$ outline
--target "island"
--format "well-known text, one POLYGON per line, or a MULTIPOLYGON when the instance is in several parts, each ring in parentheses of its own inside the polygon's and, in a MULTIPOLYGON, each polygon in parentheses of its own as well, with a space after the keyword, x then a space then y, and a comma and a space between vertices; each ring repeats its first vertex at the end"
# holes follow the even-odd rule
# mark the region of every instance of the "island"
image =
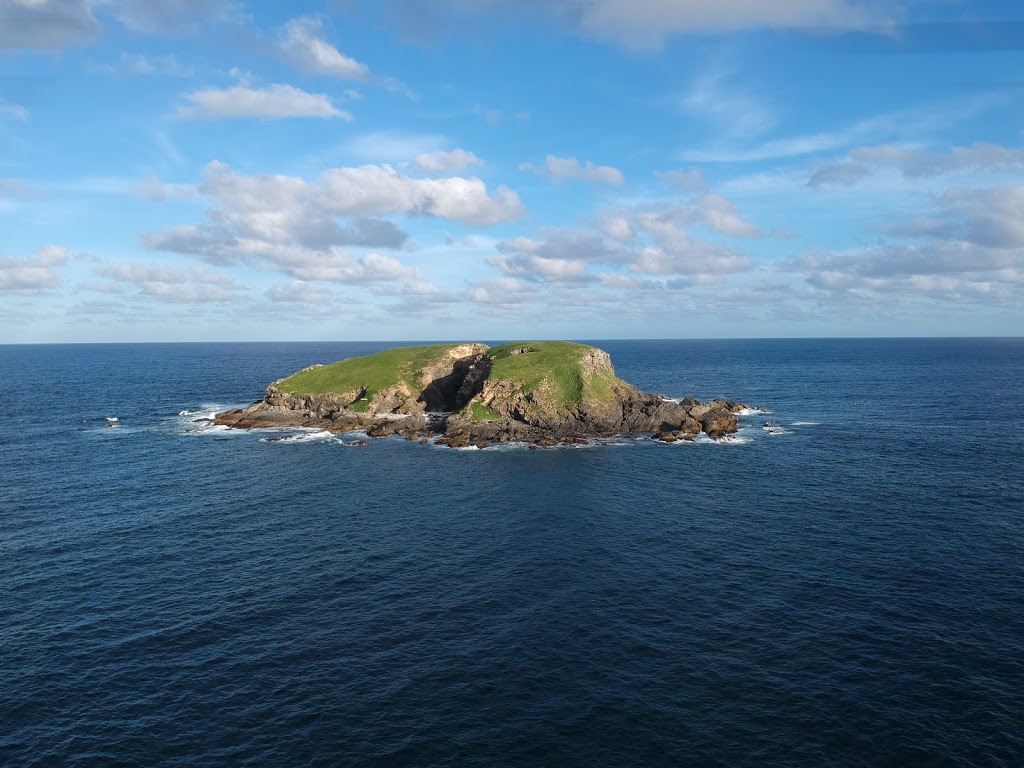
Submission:
POLYGON ((316 427, 335 433, 365 431, 370 438, 394 435, 455 447, 484 447, 496 443, 525 442, 537 446, 580 443, 596 437, 645 435, 664 442, 695 439, 702 433, 717 440, 737 431, 737 415, 749 406, 719 398, 703 403, 689 397, 679 400, 648 394, 617 377, 609 354, 593 346, 560 341, 506 343, 492 348, 480 343, 440 344, 397 348, 375 354, 307 368, 270 384, 262 399, 246 407, 215 414, 213 424, 244 428, 316 427))

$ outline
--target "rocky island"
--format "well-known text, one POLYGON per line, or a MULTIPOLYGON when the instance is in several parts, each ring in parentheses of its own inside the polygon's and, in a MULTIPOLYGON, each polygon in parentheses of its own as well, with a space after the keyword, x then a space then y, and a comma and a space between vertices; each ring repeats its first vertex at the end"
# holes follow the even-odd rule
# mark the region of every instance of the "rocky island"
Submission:
POLYGON ((320 428, 336 433, 365 430, 372 438, 395 434, 423 440, 440 435, 436 442, 454 447, 521 441, 543 446, 584 441, 591 437, 646 433, 662 441, 693 440, 702 432, 715 440, 737 431, 737 414, 748 406, 720 399, 702 403, 688 397, 678 401, 646 393, 617 377, 607 352, 581 343, 551 342, 508 343, 493 348, 477 342, 406 347, 324 365, 315 365, 271 384, 262 399, 246 407, 215 414, 213 423, 238 428, 261 428, 294 426, 320 428))

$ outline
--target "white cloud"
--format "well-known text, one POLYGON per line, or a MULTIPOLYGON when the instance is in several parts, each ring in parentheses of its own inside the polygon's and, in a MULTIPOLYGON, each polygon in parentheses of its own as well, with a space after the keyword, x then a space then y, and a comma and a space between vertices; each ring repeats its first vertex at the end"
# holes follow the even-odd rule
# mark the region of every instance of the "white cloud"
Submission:
MULTIPOLYGON (((244 290, 228 274, 210 271, 199 265, 184 267, 173 267, 151 264, 122 263, 113 267, 101 267, 96 270, 97 274, 113 283, 101 292, 113 293, 116 285, 125 284, 135 286, 141 294, 163 300, 175 302, 215 302, 236 300, 244 290)), ((89 289, 103 288, 104 283, 89 289)))
POLYGON ((98 36, 101 28, 94 16, 88 0, 0 0, 0 48, 27 49, 56 49, 90 42, 98 36))
POLYGON ((68 252, 65 247, 54 245, 45 245, 38 249, 34 257, 19 259, 0 256, 0 294, 36 295, 61 285, 63 281, 55 269, 68 263, 68 252))
POLYGON ((422 0, 413 4, 403 0, 379 0, 378 4, 388 19, 403 23, 405 34, 420 38, 436 34, 442 29, 461 27, 459 15, 497 9, 513 14, 547 12, 583 35, 640 48, 657 47, 669 38, 690 34, 722 33, 753 28, 847 27, 864 28, 870 24, 885 24, 891 20, 886 11, 899 9, 897 2, 850 0, 719 0, 713 3, 706 0, 482 0, 422 0))
POLYGON ((154 34, 163 34, 197 26, 200 22, 223 21, 238 17, 236 3, 231 0, 109 0, 115 14, 121 22, 135 31, 154 34))
POLYGON ((935 209, 925 216, 917 216, 906 223, 887 228, 890 238, 870 247, 831 254, 813 254, 779 264, 780 269, 804 274, 808 285, 831 296, 835 300, 867 302, 891 302, 894 295, 906 300, 957 302, 983 301, 990 306, 1001 304, 1019 306, 1024 299, 1021 277, 1024 272, 1024 186, 980 188, 952 187, 936 201, 935 209))
POLYGON ((457 172, 470 165, 482 165, 482 160, 473 153, 462 149, 457 149, 449 151, 439 151, 421 154, 416 157, 415 162, 416 167, 422 172, 435 174, 457 172))
POLYGON ((614 185, 621 185, 625 182, 622 172, 616 168, 609 166, 597 166, 588 161, 582 165, 576 157, 568 158, 561 158, 548 154, 544 166, 540 167, 525 162, 519 166, 521 170, 526 170, 541 176, 545 176, 557 184, 572 180, 603 183, 614 185))
POLYGON ((321 203, 325 209, 338 214, 371 216, 389 213, 403 213, 441 217, 471 224, 488 226, 520 219, 526 214, 517 194, 506 186, 499 186, 491 196, 484 182, 477 178, 450 177, 435 179, 413 179, 402 175, 389 166, 367 165, 359 167, 331 169, 322 175, 319 183, 321 203))
POLYGON ((287 283, 279 283, 272 286, 266 292, 267 298, 273 302, 286 303, 321 304, 327 302, 331 297, 330 292, 320 286, 307 282, 294 280, 287 283))
POLYGON ((583 260, 573 259, 547 258, 541 256, 520 254, 515 256, 498 256, 489 258, 487 262, 496 267, 507 275, 515 277, 524 277, 528 279, 539 278, 554 282, 579 280, 586 277, 586 264, 583 260))
POLYGON ((742 219, 736 206, 725 198, 715 194, 706 194, 697 201, 697 207, 694 218, 718 233, 736 237, 750 237, 754 238, 763 237, 763 231, 758 227, 742 219))
POLYGON ((421 275, 390 256, 374 252, 356 258, 341 246, 401 248, 407 236, 392 222, 379 216, 398 214, 447 218, 468 224, 491 225, 520 218, 525 213, 515 193, 501 186, 491 196, 482 180, 453 177, 437 179, 415 179, 402 175, 389 166, 367 166, 330 169, 312 182, 295 176, 239 174, 220 162, 209 163, 197 190, 217 201, 202 224, 182 225, 141 235, 142 244, 147 248, 193 256, 218 266, 244 263, 280 272, 300 280, 370 283, 383 281, 422 282, 421 275))
POLYGON ((293 64, 310 73, 355 80, 364 80, 371 72, 367 66, 343 54, 322 37, 321 33, 322 22, 317 16, 307 16, 289 21, 284 27, 279 45, 282 52, 293 64))
POLYGON ((718 0, 712 4, 704 0, 595 0, 579 7, 568 0, 560 0, 560 4, 576 9, 581 30, 600 38, 614 40, 637 46, 658 45, 667 38, 680 34, 723 32, 757 27, 856 26, 863 25, 874 19, 863 5, 845 0, 777 0, 767 3, 762 0, 718 0))
POLYGON ((813 173, 806 183, 808 187, 815 188, 831 184, 851 186, 871 173, 864 166, 851 162, 843 162, 822 167, 813 173))
POLYGON ((740 139, 754 137, 772 127, 776 121, 774 110, 759 96, 754 95, 729 82, 731 72, 717 67, 698 78, 681 100, 681 106, 691 117, 714 124, 716 135, 740 139))
POLYGON ((326 94, 312 94, 289 85, 273 84, 262 89, 239 85, 223 89, 211 88, 201 89, 185 95, 188 104, 178 108, 175 117, 184 120, 212 120, 234 118, 289 118, 300 117, 353 119, 350 114, 336 108, 326 94))
POLYGON ((180 63, 174 54, 151 57, 140 53, 122 52, 116 64, 97 66, 97 71, 104 72, 146 76, 189 77, 194 74, 194 68, 180 63))
POLYGON ((964 147, 953 146, 948 152, 942 153, 885 145, 857 148, 850 153, 853 161, 862 164, 897 168, 907 178, 929 177, 948 173, 980 171, 1004 168, 1024 168, 1024 151, 986 142, 977 142, 970 146, 964 147))
POLYGON ((690 169, 688 170, 676 170, 664 172, 655 172, 655 176, 676 189, 685 193, 699 193, 707 190, 708 186, 700 169, 690 169))
POLYGON ((27 121, 29 114, 28 110, 24 106, 7 102, 0 98, 0 117, 9 117, 21 121, 27 121))

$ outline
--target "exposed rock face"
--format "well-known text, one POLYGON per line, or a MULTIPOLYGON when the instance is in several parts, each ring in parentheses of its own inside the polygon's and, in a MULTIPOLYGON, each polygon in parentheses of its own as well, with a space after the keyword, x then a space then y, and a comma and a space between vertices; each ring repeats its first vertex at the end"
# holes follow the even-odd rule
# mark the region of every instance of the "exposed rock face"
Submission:
POLYGON ((439 442, 456 447, 525 440, 541 446, 625 433, 649 433, 661 441, 692 440, 702 432, 715 439, 737 431, 737 412, 747 406, 732 401, 716 400, 703 404, 689 397, 677 402, 643 392, 616 377, 609 354, 600 349, 554 342, 503 348, 496 356, 483 344, 454 345, 438 359, 399 380, 377 389, 369 396, 365 385, 322 394, 292 394, 284 390, 290 379, 283 379, 268 387, 265 398, 247 407, 217 414, 214 423, 241 428, 293 426, 318 427, 337 433, 365 429, 372 438, 399 433, 413 440, 442 432, 444 436, 439 442), (547 348, 543 345, 557 345, 557 353, 571 352, 569 362, 550 372, 532 370, 528 382, 507 372, 517 368, 498 366, 501 357, 509 359, 547 348))

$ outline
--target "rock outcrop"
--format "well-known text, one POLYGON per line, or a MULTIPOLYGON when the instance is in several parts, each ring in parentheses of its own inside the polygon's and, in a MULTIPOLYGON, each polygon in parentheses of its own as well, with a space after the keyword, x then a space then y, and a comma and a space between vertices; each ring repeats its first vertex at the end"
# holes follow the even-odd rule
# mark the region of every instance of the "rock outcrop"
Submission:
POLYGON ((609 354, 594 347, 563 342, 512 343, 490 349, 481 343, 404 348, 308 369, 270 384, 264 398, 247 407, 216 414, 214 423, 239 428, 297 426, 323 428, 335 433, 364 430, 372 437, 400 434, 412 439, 443 435, 437 442, 455 447, 521 441, 544 445, 581 441, 589 437, 644 433, 662 441, 693 440, 701 433, 717 439, 737 431, 737 414, 745 405, 720 399, 702 403, 690 398, 676 401, 645 393, 616 377, 609 354))

